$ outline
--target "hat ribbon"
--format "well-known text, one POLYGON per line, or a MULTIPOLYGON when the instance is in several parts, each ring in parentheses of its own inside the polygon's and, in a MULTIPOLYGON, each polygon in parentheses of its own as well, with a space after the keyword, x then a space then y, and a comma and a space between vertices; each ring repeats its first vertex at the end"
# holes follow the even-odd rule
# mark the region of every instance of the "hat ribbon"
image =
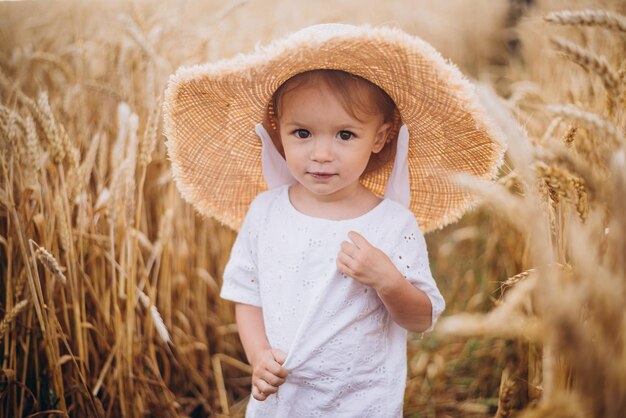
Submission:
MULTIPOLYGON (((399 131, 393 169, 388 179, 385 191, 384 197, 395 201, 408 208, 410 203, 410 190, 408 166, 408 145, 409 135, 407 126, 403 125, 399 131)), ((262 124, 256 124, 255 131, 260 138, 262 143, 262 173, 269 190, 287 184, 296 184, 297 180, 292 175, 288 169, 285 159, 279 153, 265 128, 262 124)))
POLYGON ((285 159, 280 154, 276 148, 268 133, 262 124, 257 124, 255 130, 262 142, 262 173, 269 190, 286 184, 296 184, 297 182, 288 169, 285 159))
POLYGON ((405 123, 400 129, 398 135, 396 151, 393 168, 386 185, 384 197, 396 201, 408 209, 410 204, 410 187, 408 165, 408 150, 409 134, 407 125, 405 123))

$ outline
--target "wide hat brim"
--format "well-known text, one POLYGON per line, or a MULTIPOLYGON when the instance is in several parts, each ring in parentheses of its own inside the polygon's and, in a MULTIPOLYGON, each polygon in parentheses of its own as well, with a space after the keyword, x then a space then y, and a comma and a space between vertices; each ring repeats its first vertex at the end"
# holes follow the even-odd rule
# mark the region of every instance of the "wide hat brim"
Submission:
MULTIPOLYGON (((283 83, 296 74, 315 69, 337 69, 360 76, 383 88, 395 102, 410 134, 408 155, 411 198, 410 208, 424 232, 434 230, 458 219, 474 203, 474 196, 456 183, 452 174, 463 172, 484 179, 492 179, 501 162, 505 147, 501 137, 491 124, 478 103, 473 87, 455 66, 449 63, 428 43, 397 29, 382 27, 339 25, 317 25, 302 30, 250 53, 208 64, 179 68, 169 80, 164 103, 164 128, 175 181, 184 198, 195 206, 199 212, 238 230, 250 204, 256 195, 267 189, 261 168, 261 142, 254 129, 263 119, 266 107, 274 91, 283 83)), ((382 196, 392 167, 393 160, 385 166, 362 177, 362 183, 376 194, 382 196)))

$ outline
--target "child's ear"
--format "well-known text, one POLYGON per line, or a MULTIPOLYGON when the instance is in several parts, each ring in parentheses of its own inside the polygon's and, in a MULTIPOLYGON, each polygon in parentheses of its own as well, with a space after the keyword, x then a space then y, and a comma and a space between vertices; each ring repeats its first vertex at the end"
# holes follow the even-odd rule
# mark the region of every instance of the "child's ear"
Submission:
POLYGON ((386 143, 389 135, 391 127, 391 123, 383 123, 377 132, 373 148, 372 149, 372 153, 378 153, 382 150, 386 143))

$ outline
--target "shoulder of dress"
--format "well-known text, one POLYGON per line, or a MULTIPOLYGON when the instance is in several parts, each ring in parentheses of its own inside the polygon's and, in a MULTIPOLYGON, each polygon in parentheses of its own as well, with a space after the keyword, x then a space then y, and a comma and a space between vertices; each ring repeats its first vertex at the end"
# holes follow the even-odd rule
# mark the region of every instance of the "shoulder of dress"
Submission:
POLYGON ((260 193, 255 197, 251 203, 249 210, 260 211, 264 211, 268 209, 280 197, 282 193, 286 192, 285 188, 288 186, 282 186, 280 187, 274 188, 260 193))
POLYGON ((421 227, 413 212, 401 204, 392 200, 388 200, 387 204, 386 221, 388 225, 395 225, 399 228, 406 231, 409 230, 413 231, 417 230, 421 232, 421 235, 425 235, 421 227))
POLYGON ((399 203, 393 200, 387 199, 387 214, 390 220, 392 220, 395 222, 405 224, 410 224, 417 223, 414 214, 410 210, 399 203))

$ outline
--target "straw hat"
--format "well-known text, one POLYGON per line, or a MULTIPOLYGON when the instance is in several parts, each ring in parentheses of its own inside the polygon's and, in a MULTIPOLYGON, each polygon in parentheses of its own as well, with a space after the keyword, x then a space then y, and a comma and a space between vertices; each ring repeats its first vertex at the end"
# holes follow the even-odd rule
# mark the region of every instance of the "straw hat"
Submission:
MULTIPOLYGON (((180 68, 170 77, 164 101, 164 128, 175 181, 184 198, 195 206, 201 214, 215 218, 236 230, 240 227, 249 205, 256 195, 267 189, 262 175, 261 158, 261 142, 255 131, 255 125, 262 122, 267 104, 276 89, 294 75, 314 69, 337 69, 363 77, 382 88, 394 100, 409 131, 409 172, 411 196, 410 208, 424 232, 439 228, 458 219, 473 203, 473 196, 456 184, 449 174, 463 172, 485 179, 492 179, 500 163, 505 147, 478 104, 471 84, 428 43, 395 28, 324 24, 308 27, 247 54, 208 64, 180 68)), ((362 177, 362 183, 377 195, 382 195, 393 164, 391 163, 362 177)))

